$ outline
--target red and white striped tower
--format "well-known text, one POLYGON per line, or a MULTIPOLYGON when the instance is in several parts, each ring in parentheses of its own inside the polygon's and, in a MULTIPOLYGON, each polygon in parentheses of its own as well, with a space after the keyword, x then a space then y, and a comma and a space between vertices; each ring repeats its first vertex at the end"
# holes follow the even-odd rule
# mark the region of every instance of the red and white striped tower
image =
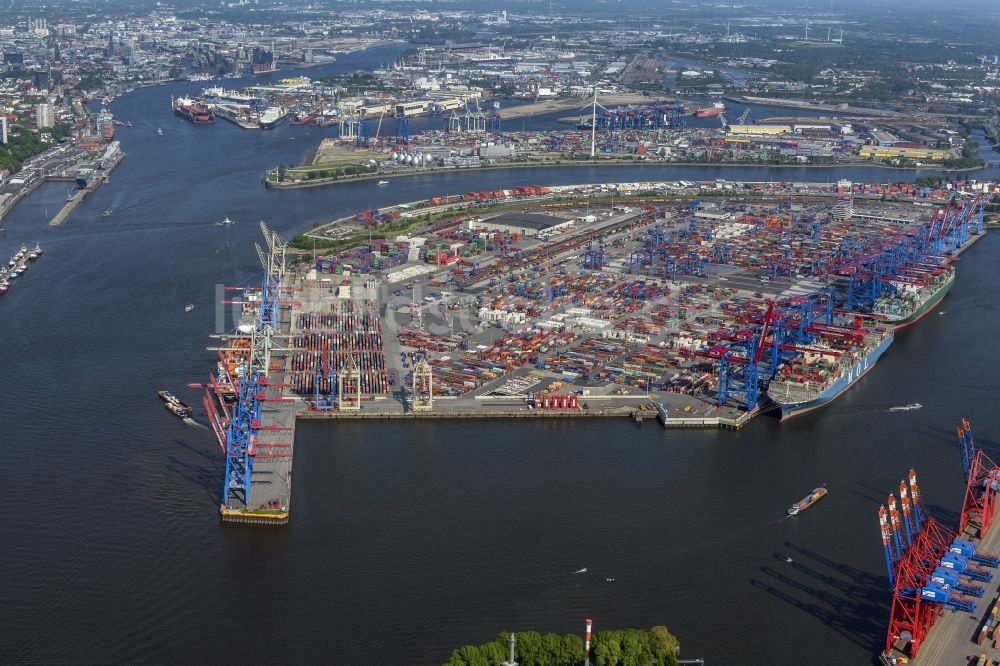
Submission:
POLYGON ((585 662, 586 666, 590 666, 590 655, 592 631, 593 620, 589 618, 586 619, 585 642, 585 662))

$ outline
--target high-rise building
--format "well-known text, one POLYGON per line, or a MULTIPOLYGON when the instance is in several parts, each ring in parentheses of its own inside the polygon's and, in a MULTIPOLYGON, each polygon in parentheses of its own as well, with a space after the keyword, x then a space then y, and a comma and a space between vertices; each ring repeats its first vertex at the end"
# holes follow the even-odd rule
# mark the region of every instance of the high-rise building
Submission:
POLYGON ((54 126, 54 115, 52 106, 47 103, 42 103, 37 105, 36 110, 36 126, 40 129, 54 126))
POLYGON ((33 87, 37 90, 48 90, 50 86, 50 73, 46 70, 41 70, 33 72, 33 87))
POLYGON ((8 129, 7 118, 4 114, 0 118, 0 142, 5 146, 8 142, 8 129))

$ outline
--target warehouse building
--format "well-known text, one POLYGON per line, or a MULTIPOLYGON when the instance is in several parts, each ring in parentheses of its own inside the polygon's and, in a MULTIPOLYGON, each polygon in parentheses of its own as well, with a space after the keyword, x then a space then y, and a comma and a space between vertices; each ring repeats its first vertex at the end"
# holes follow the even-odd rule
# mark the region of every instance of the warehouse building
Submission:
POLYGON ((572 220, 535 213, 523 213, 513 212, 486 219, 475 219, 468 222, 469 231, 482 232, 504 232, 529 237, 535 237, 548 234, 572 226, 572 220))

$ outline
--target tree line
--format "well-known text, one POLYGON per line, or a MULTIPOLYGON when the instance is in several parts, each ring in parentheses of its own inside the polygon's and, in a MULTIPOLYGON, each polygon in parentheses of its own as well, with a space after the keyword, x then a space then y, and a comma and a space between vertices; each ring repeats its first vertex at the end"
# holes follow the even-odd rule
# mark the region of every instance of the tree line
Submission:
MULTIPOLYGON (((601 631, 593 633, 590 657, 594 666, 676 666, 678 662, 679 642, 664 626, 656 626, 648 630, 630 629, 601 631)), ((515 656, 519 666, 579 666, 586 658, 584 642, 580 635, 574 634, 559 635, 554 633, 541 634, 533 631, 515 633, 515 656)), ((443 666, 501 666, 509 657, 510 632, 502 632, 496 639, 478 646, 467 645, 455 650, 443 666)))

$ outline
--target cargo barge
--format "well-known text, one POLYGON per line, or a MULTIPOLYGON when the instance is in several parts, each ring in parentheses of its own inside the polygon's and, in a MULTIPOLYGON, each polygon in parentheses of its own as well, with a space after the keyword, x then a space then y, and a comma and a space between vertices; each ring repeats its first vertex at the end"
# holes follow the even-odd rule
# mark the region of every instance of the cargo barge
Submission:
POLYGON ((813 489, 808 495, 798 502, 790 506, 787 511, 788 515, 793 516, 810 507, 817 501, 822 498, 827 494, 827 489, 823 487, 818 487, 813 489))
POLYGON ((164 401, 166 409, 177 416, 183 418, 191 417, 192 409, 188 404, 183 402, 179 398, 169 391, 162 390, 157 393, 164 401))
POLYGON ((795 373, 791 365, 784 363, 780 366, 778 376, 769 384, 767 394, 770 399, 779 406, 782 420, 808 412, 828 404, 852 386, 871 369, 894 340, 894 330, 881 328, 873 330, 866 329, 859 347, 842 351, 837 349, 820 347, 806 353, 802 359, 807 369, 811 370, 810 374, 795 373))

